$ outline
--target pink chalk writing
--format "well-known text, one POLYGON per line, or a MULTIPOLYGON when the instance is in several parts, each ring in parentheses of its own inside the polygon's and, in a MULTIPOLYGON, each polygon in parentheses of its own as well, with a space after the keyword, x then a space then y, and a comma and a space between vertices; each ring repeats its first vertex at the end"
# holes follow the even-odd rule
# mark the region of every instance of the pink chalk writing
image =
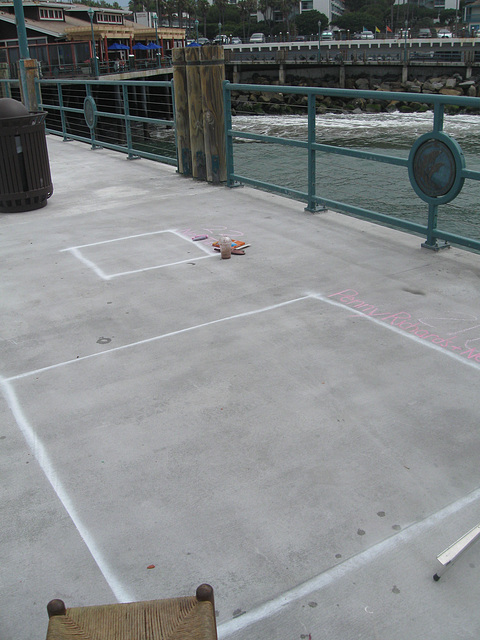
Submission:
MULTIPOLYGON (((411 314, 406 311, 390 312, 392 311, 383 311, 373 304, 368 303, 359 297, 359 292, 353 289, 346 289, 327 296, 348 307, 355 309, 363 315, 371 317, 409 333, 455 353, 469 360, 473 360, 480 363, 480 351, 475 348, 469 347, 468 342, 469 344, 475 340, 468 340, 459 346, 458 334, 463 332, 459 330, 455 335, 447 337, 443 336, 438 333, 432 332, 431 327, 426 329, 426 323, 419 320, 414 319, 411 314)), ((477 325, 469 328, 475 328, 479 325, 477 325)))

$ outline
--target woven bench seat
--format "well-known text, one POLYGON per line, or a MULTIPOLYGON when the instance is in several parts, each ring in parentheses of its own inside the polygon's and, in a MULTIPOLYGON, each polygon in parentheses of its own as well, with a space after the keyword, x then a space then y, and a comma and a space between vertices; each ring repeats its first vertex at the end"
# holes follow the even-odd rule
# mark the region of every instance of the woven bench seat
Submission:
POLYGON ((213 588, 209 585, 204 584, 197 588, 195 596, 174 598, 161 600, 72 608, 66 609, 63 600, 52 600, 47 606, 49 617, 47 640, 217 640, 213 588))

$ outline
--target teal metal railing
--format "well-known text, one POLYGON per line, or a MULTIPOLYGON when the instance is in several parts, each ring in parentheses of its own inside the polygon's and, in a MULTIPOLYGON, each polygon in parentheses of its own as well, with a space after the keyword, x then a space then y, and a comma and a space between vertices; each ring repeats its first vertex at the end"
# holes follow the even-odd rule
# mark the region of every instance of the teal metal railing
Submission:
POLYGON ((21 101, 20 84, 19 79, 5 79, 1 78, 0 81, 0 97, 4 97, 11 98, 21 101))
MULTIPOLYGON (((423 246, 436 250, 451 243, 480 251, 480 240, 471 233, 464 234, 441 228, 438 224, 439 207, 451 203, 460 193, 466 181, 479 184, 480 172, 467 166, 462 150, 455 140, 444 131, 444 111, 450 105, 480 111, 480 99, 456 96, 318 88, 236 84, 225 82, 224 87, 227 176, 227 185, 246 184, 293 198, 306 203, 306 210, 313 212, 325 207, 427 237, 423 246), (411 147, 407 158, 339 145, 317 142, 317 96, 340 98, 424 103, 433 107, 431 131, 417 138, 411 147), (317 169, 319 154, 358 161, 366 175, 369 169, 367 161, 390 167, 405 174, 425 213, 420 221, 388 215, 377 210, 356 205, 339 198, 328 197, 324 183, 319 183, 317 169), (305 139, 295 139, 237 130, 232 125, 232 91, 244 93, 262 93, 301 94, 305 96, 308 127, 305 139), (262 180, 259 173, 251 177, 236 170, 236 156, 241 146, 233 143, 244 140, 270 144, 281 149, 291 148, 305 154, 306 166, 301 185, 284 186, 281 180, 262 180)), ((48 112, 46 127, 49 133, 62 136, 64 140, 77 140, 91 144, 93 149, 103 147, 126 153, 128 158, 144 157, 177 166, 173 86, 171 81, 123 81, 106 82, 90 80, 39 80, 37 84, 39 103, 42 109, 48 112)), ((17 97, 18 82, 0 81, 11 87, 13 97, 17 97)), ((279 154, 280 160, 288 170, 287 160, 279 154)), ((371 199, 375 207, 375 193, 371 199)))
POLYGON ((90 143, 93 149, 101 147, 127 153, 129 160, 142 157, 176 166, 177 162, 173 92, 173 83, 169 81, 135 81, 49 80, 43 79, 36 82, 38 101, 41 109, 47 111, 46 129, 48 133, 62 136, 64 140, 77 140, 90 143))
POLYGON ((460 192, 466 180, 480 181, 480 172, 467 168, 464 156, 459 146, 453 138, 443 131, 445 106, 450 105, 480 110, 480 99, 457 96, 436 95, 393 92, 364 91, 340 89, 236 84, 224 81, 225 125, 227 152, 227 185, 231 187, 241 184, 248 184, 257 188, 281 194, 306 203, 306 210, 313 212, 325 207, 343 213, 350 214, 427 237, 422 246, 436 250, 452 243, 480 251, 480 240, 463 236, 453 232, 440 229, 437 224, 439 206, 451 202, 460 192), (407 158, 317 142, 316 107, 317 96, 337 98, 395 101, 424 103, 433 106, 432 131, 417 138, 407 158), (396 217, 326 197, 318 187, 316 166, 319 153, 347 157, 361 161, 366 160, 399 167, 406 172, 415 193, 426 205, 426 220, 424 224, 407 219, 396 217), (295 139, 268 135, 235 129, 232 120, 232 95, 234 91, 245 95, 249 93, 299 94, 307 97, 306 109, 308 124, 306 139, 295 139), (240 174, 235 167, 235 148, 239 153, 239 145, 233 143, 244 140, 277 145, 280 151, 284 148, 295 148, 305 151, 307 158, 306 187, 285 186, 277 182, 268 182, 255 177, 240 174))

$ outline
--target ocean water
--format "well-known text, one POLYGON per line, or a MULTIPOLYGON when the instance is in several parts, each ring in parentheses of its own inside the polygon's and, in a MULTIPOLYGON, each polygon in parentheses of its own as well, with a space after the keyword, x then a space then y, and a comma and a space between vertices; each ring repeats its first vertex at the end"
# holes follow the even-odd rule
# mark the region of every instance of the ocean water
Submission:
MULTIPOLYGON (((426 224, 429 207, 416 194, 411 185, 406 168, 326 153, 317 153, 316 188, 318 196, 358 206, 385 214, 426 224)), ((350 114, 332 113, 316 116, 317 142, 407 158, 412 145, 419 136, 433 129, 433 113, 427 112, 415 114, 389 113, 381 114, 350 114)), ((235 173, 248 177, 306 191, 307 187, 307 155, 305 150, 254 141, 241 141, 234 144, 234 159, 235 173)), ((454 201, 439 207, 438 228, 480 240, 480 181, 466 180, 461 192, 454 201)), ((307 116, 248 116, 233 117, 233 128, 237 130, 293 139, 307 140, 307 116)), ((456 139, 464 155, 467 169, 480 171, 480 117, 475 115, 444 116, 444 131, 456 139)))

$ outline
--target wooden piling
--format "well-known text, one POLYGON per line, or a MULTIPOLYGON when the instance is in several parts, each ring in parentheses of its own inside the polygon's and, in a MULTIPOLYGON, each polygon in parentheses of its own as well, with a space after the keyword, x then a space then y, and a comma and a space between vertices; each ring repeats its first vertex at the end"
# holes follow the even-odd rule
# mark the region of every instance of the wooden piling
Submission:
POLYGON ((224 49, 220 46, 205 46, 200 49, 200 64, 199 68, 201 83, 203 114, 203 126, 205 149, 206 179, 210 182, 216 183, 225 182, 227 178, 226 163, 225 118, 224 112, 223 85, 225 78, 224 49))
POLYGON ((20 87, 21 98, 23 103, 31 113, 40 111, 35 84, 35 79, 39 79, 38 61, 35 59, 20 59, 17 64, 19 69, 20 87))
POLYGON ((178 160, 178 167, 179 173, 186 175, 192 175, 192 165, 190 139, 188 97, 186 71, 185 49, 181 48, 177 48, 172 51, 173 72, 175 105, 175 117, 177 136, 178 160))
POLYGON ((199 64, 202 47, 185 47, 186 72, 186 76, 188 96, 188 108, 192 165, 192 177, 202 180, 206 180, 206 169, 203 112, 202 89, 199 64))
POLYGON ((173 50, 175 104, 177 135, 179 172, 201 180, 217 183, 226 181, 226 165, 225 120, 223 98, 223 83, 225 76, 224 47, 214 46, 204 46, 173 50))

